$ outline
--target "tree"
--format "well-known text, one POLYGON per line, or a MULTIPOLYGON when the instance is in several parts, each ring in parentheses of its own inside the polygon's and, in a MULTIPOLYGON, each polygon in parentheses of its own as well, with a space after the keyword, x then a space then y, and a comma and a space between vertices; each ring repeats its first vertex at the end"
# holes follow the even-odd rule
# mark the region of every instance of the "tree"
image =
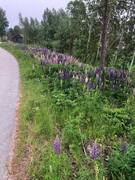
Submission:
POLYGON ((100 1, 94 0, 84 0, 85 4, 86 4, 87 14, 87 19, 86 23, 88 27, 88 31, 87 46, 87 62, 93 64, 93 65, 98 64, 99 64, 99 58, 100 60, 99 54, 100 50, 101 38, 101 12, 100 8, 101 4, 100 1))
POLYGON ((102 0, 102 6, 103 10, 102 19, 102 26, 101 41, 101 67, 103 67, 104 68, 107 64, 106 59, 107 55, 108 43, 109 39, 108 37, 110 25, 110 10, 111 12, 110 4, 110 0, 102 0))
POLYGON ((69 2, 67 7, 70 19, 70 25, 71 23, 70 30, 70 37, 71 35, 70 42, 70 53, 71 53, 80 58, 81 58, 83 62, 84 60, 86 63, 87 49, 88 31, 87 16, 86 12, 86 8, 85 3, 81 0, 77 0, 69 2))
POLYGON ((21 26, 24 37, 24 39, 25 43, 30 44, 36 44, 40 43, 39 35, 40 29, 40 24, 37 19, 33 19, 33 18, 28 19, 26 16, 24 19, 20 13, 19 16, 20 26, 21 26))
POLYGON ((114 10, 113 11, 113 12, 110 19, 111 32, 109 36, 110 42, 109 48, 108 50, 109 54, 109 58, 112 59, 112 64, 115 66, 121 66, 123 67, 130 63, 134 53, 135 41, 135 30, 134 26, 135 22, 135 10, 134 12, 135 6, 135 1, 131 0, 126 0, 124 1, 120 0, 116 0, 118 1, 113 1, 115 5, 113 5, 113 9, 112 7, 110 8, 114 10))
POLYGON ((57 13, 58 19, 58 26, 57 30, 55 34, 55 41, 57 46, 56 49, 57 50, 60 52, 65 53, 63 52, 69 53, 70 51, 70 19, 67 13, 62 9, 60 9, 60 11, 59 9, 57 13))
POLYGON ((134 56, 135 38, 135 10, 135 0, 73 0, 68 3, 66 12, 62 9, 58 10, 52 9, 53 10, 45 9, 41 22, 39 22, 35 19, 32 18, 28 19, 27 17, 23 18, 20 14, 20 23, 21 27, 24 37, 26 43, 31 44, 36 44, 56 50, 63 53, 68 53, 75 56, 85 63, 103 67, 108 66, 112 66, 123 67, 123 64, 130 64, 132 60, 134 56))
POLYGON ((43 42, 47 47, 52 48, 52 43, 55 39, 56 41, 55 35, 58 31, 59 23, 59 12, 58 12, 54 9, 50 10, 47 8, 46 8, 43 14, 43 17, 41 22, 42 30, 42 34, 43 38, 42 36, 44 42, 43 42))
POLYGON ((0 9, 0 37, 2 38, 6 33, 6 29, 8 26, 8 21, 6 16, 6 12, 1 8, 0 9))
POLYGON ((14 27, 14 34, 16 35, 17 34, 21 34, 22 33, 21 28, 17 25, 15 26, 14 27))

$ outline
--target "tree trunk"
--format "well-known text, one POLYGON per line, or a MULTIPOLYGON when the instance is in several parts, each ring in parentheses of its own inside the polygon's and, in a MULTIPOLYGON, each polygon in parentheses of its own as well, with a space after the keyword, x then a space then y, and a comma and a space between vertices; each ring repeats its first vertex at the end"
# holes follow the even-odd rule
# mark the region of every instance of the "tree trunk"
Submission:
POLYGON ((135 51, 134 51, 131 63, 129 69, 129 74, 131 71, 132 67, 134 63, 135 55, 135 51))
POLYGON ((101 67, 103 68, 108 65, 107 64, 106 58, 107 56, 108 42, 108 35, 110 20, 110 16, 109 18, 110 14, 110 10, 109 5, 110 7, 109 0, 103 0, 103 6, 104 10, 103 11, 102 24, 102 28, 101 43, 101 67))

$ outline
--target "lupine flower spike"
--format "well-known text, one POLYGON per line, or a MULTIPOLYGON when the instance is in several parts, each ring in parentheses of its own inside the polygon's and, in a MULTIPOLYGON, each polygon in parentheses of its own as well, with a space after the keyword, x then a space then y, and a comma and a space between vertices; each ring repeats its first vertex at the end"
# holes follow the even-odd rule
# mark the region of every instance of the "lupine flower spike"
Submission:
POLYGON ((91 155, 93 160, 96 160, 98 157, 100 153, 99 151, 98 144, 95 142, 94 141, 91 151, 91 155))
POLYGON ((59 138, 58 135, 57 135, 54 141, 54 150, 55 154, 56 154, 60 155, 61 153, 61 143, 59 138))
POLYGON ((128 149, 128 145, 126 141, 125 144, 124 142, 121 146, 121 152, 123 153, 127 153, 128 149))

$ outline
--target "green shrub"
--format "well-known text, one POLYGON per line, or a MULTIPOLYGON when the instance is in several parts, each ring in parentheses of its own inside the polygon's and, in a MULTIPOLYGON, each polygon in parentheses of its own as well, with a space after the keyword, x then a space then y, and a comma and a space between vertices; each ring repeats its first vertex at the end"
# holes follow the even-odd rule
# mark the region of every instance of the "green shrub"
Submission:
MULTIPOLYGON (((32 174, 31 175, 32 179, 38 179, 53 180, 51 179, 58 180, 67 180, 72 178, 71 173, 71 165, 70 160, 66 154, 57 155, 52 151, 52 147, 50 146, 48 149, 42 150, 42 155, 43 156, 39 157, 38 162, 36 158, 35 161, 32 162, 31 166, 32 170, 32 174)), ((31 172, 31 169, 30 170, 31 172)))
POLYGON ((117 149, 113 151, 113 152, 110 158, 109 159, 108 167, 109 177, 114 180, 133 180, 135 177, 135 145, 128 145, 128 150, 126 151, 128 152, 122 153, 120 148, 117 149))

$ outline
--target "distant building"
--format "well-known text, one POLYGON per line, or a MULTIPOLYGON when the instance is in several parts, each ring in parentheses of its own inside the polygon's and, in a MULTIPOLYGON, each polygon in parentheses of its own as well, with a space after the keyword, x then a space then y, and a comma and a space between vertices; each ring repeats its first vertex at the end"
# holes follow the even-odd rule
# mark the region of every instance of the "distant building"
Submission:
POLYGON ((23 43, 24 40, 23 35, 19 34, 15 34, 17 35, 12 35, 14 36, 10 37, 10 41, 17 43, 23 43))

